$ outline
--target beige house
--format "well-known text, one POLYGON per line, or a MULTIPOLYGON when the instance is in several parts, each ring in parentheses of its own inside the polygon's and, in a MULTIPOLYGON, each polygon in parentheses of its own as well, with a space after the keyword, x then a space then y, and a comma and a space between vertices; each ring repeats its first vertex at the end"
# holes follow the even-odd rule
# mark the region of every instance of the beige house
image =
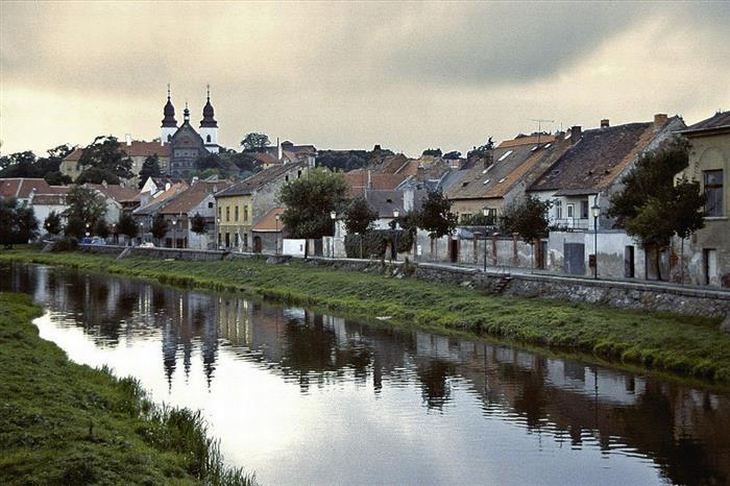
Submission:
MULTIPOLYGON (((139 173, 146 158, 156 154, 159 159, 159 163, 162 173, 167 173, 169 165, 170 153, 170 145, 162 145, 158 142, 137 141, 127 137, 125 141, 120 141, 121 149, 129 156, 132 161, 132 172, 136 177, 139 173)), ((83 153, 83 147, 78 147, 65 157, 62 161, 59 169, 63 174, 69 176, 73 181, 81 174, 82 170, 79 165, 79 161, 83 153)))
POLYGON ((689 238, 689 252, 686 263, 690 282, 696 284, 730 287, 730 111, 717 113, 713 116, 688 127, 680 132, 689 139, 691 145, 689 157, 689 166, 683 175, 692 180, 698 181, 707 199, 705 207, 705 227, 697 232, 689 238))

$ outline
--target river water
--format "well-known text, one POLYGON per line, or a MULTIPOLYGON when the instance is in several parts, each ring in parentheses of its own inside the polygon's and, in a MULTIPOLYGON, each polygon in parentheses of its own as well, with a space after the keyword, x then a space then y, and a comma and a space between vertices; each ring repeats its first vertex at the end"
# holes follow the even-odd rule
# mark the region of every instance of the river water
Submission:
POLYGON ((255 472, 261 484, 374 484, 593 485, 728 484, 730 480, 730 394, 548 356, 503 345, 369 324, 291 307, 273 306, 239 296, 175 289, 122 278, 86 274, 40 266, 0 266, 0 290, 26 292, 48 311, 36 321, 42 337, 58 344, 74 361, 94 366, 109 365, 119 376, 135 375, 155 401, 202 410, 228 462, 255 472))

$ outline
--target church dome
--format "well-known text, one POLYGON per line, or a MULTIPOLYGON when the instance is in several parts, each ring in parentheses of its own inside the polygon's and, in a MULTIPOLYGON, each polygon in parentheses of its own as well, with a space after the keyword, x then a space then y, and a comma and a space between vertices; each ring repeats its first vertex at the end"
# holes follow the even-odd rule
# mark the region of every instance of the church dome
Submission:
POLYGON ((163 109, 163 113, 164 117, 162 121, 162 127, 177 127, 177 122, 175 119, 175 110, 173 105, 171 102, 170 96, 168 94, 167 102, 163 109))
POLYGON ((214 117, 214 109, 210 101, 210 93, 208 88, 207 101, 203 109, 203 118, 200 123, 200 127, 217 127, 217 123, 214 117))

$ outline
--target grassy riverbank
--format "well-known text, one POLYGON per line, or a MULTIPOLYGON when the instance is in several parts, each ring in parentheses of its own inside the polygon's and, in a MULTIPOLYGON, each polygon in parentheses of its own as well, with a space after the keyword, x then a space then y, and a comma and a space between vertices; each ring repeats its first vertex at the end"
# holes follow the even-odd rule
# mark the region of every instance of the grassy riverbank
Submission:
POLYGON ((97 370, 71 362, 55 344, 41 339, 31 320, 41 312, 26 295, 0 293, 0 381, 0 484, 195 484, 246 485, 254 482, 240 471, 226 468, 223 464, 216 442, 206 437, 206 430, 200 415, 185 409, 162 409, 149 402, 136 381, 130 378, 118 379, 105 370, 97 370))
POLYGON ((467 330, 534 345, 592 354, 606 360, 726 383, 730 383, 730 335, 718 329, 718 320, 634 311, 626 311, 592 305, 484 295, 475 290, 408 279, 390 278, 374 274, 340 271, 299 262, 282 265, 267 264, 262 260, 242 260, 209 262, 167 261, 135 257, 117 261, 108 256, 76 253, 49 254, 27 249, 0 253, 0 261, 32 262, 66 266, 91 271, 100 271, 150 279, 166 284, 239 292, 285 302, 322 307, 338 313, 362 317, 391 316, 394 321, 431 328, 467 330))

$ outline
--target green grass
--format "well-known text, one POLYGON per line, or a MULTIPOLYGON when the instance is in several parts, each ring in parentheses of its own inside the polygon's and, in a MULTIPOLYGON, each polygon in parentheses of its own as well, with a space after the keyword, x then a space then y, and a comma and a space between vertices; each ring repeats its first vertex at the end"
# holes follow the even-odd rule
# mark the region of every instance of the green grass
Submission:
POLYGON ((411 279, 390 278, 376 273, 348 272, 298 261, 285 265, 266 264, 262 259, 206 262, 168 261, 137 257, 117 261, 109 256, 74 253, 51 254, 28 250, 14 250, 0 254, 0 261, 34 262, 150 279, 165 284, 235 292, 306 306, 314 306, 342 314, 372 319, 377 316, 391 316, 392 322, 434 329, 467 331, 556 350, 586 353, 603 360, 722 383, 730 383, 730 334, 719 330, 719 320, 706 318, 623 310, 595 305, 489 295, 454 285, 438 284, 411 279))
POLYGON ((31 319, 40 315, 41 310, 32 304, 28 295, 0 293, 0 440, 0 483, 7 485, 61 484, 65 485, 102 484, 178 484, 245 485, 254 484, 254 479, 240 470, 224 467, 217 441, 207 437, 205 424, 199 413, 183 409, 157 407, 148 400, 137 382, 133 378, 117 379, 106 369, 97 370, 70 362, 63 351, 54 344, 41 339, 31 319))

